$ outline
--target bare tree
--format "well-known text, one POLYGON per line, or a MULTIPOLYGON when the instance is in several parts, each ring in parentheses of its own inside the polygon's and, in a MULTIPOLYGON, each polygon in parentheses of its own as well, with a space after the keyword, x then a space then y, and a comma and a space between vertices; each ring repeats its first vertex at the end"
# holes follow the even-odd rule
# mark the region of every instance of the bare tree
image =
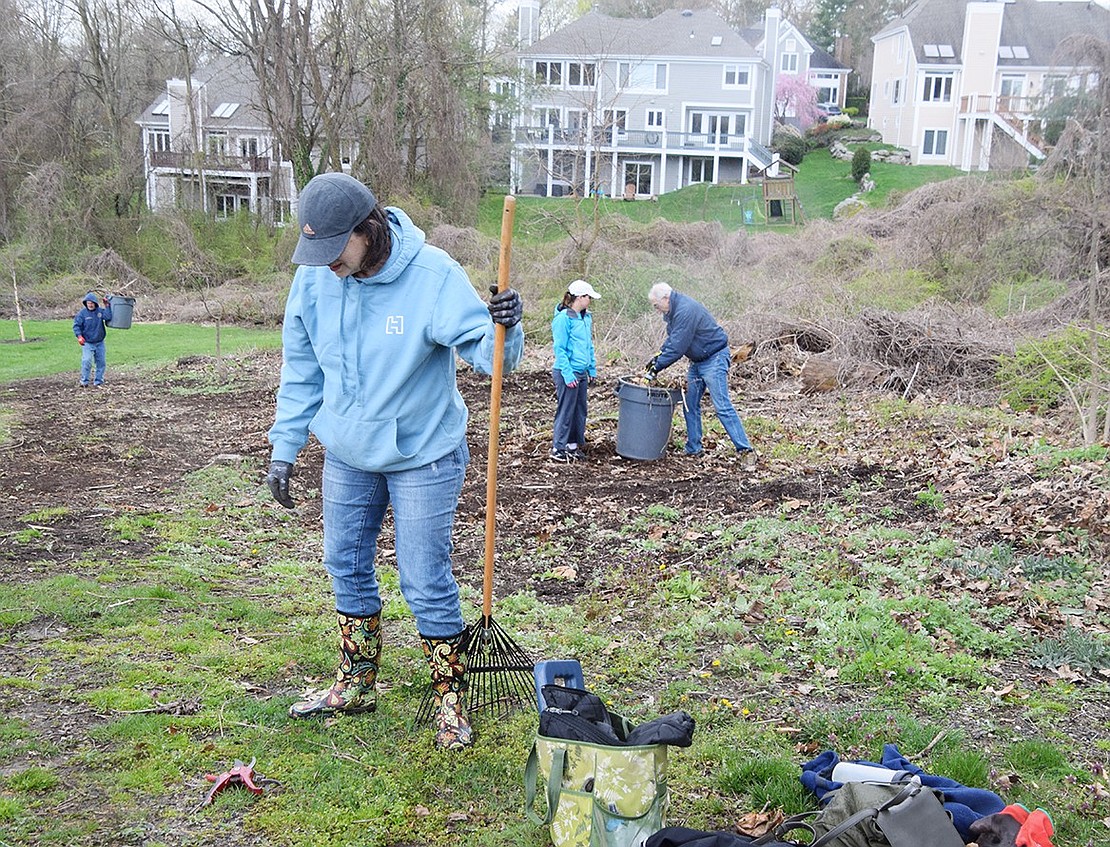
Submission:
POLYGON ((198 0, 199 4, 213 16, 219 26, 206 30, 213 45, 227 54, 242 56, 248 63, 258 83, 258 103, 284 156, 291 161, 296 185, 301 188, 317 171, 338 164, 340 136, 335 117, 346 113, 350 105, 347 96, 354 73, 341 40, 337 36, 341 28, 315 25, 318 15, 312 0, 249 0, 245 4, 231 0, 219 5, 198 0))
POLYGON ((1110 150, 1110 42, 1090 35, 1067 38, 1058 50, 1058 62, 1072 65, 1071 75, 1074 82, 1073 112, 1066 128, 1041 170, 1047 177, 1066 176, 1080 186, 1085 202, 1074 209, 1076 225, 1083 229, 1088 269, 1084 334, 1087 340, 1086 349, 1074 351, 1089 367, 1090 377, 1085 385, 1064 384, 1080 416, 1084 442, 1091 445, 1101 440, 1110 440, 1110 359, 1106 322, 1110 314, 1110 150))
POLYGON ((47 0, 37 7, 21 0, 0 0, 0 17, 5 23, 0 29, 0 243, 8 242, 17 236, 15 211, 21 184, 26 175, 44 162, 65 158, 72 150, 72 130, 66 117, 76 108, 74 78, 68 73, 72 66, 63 46, 64 19, 61 6, 47 0))
POLYGON ((393 0, 388 4, 366 6, 361 31, 362 65, 373 68, 365 80, 364 99, 360 100, 359 157, 356 169, 387 197, 415 189, 446 209, 454 219, 473 217, 483 170, 482 158, 489 145, 488 111, 489 97, 484 84, 486 62, 479 33, 481 12, 469 14, 461 0, 393 0))

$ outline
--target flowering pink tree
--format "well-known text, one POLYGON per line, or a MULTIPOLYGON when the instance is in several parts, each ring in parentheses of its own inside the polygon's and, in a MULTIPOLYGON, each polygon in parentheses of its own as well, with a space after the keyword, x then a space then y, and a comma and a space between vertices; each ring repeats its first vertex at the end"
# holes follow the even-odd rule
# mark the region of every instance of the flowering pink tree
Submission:
POLYGON ((778 121, 790 116, 796 117, 803 130, 817 122, 822 116, 817 103, 817 90, 800 75, 794 74, 782 74, 777 78, 775 97, 775 114, 778 121))

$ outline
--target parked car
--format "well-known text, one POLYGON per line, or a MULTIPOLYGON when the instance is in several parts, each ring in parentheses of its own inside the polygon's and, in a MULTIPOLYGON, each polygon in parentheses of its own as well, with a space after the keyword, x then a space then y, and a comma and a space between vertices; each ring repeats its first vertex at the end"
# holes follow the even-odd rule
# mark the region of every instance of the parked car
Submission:
POLYGON ((822 105, 820 108, 820 114, 823 119, 843 114, 843 110, 838 105, 822 105))

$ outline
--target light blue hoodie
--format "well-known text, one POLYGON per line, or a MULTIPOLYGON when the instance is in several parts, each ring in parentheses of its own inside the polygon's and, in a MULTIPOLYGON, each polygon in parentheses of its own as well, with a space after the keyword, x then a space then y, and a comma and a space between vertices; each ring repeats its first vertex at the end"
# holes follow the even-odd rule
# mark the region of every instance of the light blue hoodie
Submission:
MULTIPOLYGON (((327 267, 300 266, 295 274, 286 307, 283 330, 283 361, 275 421, 269 432, 273 460, 293 462, 312 431, 328 451, 347 464, 372 472, 408 470, 433 462, 454 450, 466 436, 467 409, 456 385, 456 353, 481 373, 491 374, 495 324, 461 266, 440 249, 425 244, 425 235, 402 210, 388 207, 393 247, 386 263, 372 278, 338 277, 327 267)), ((519 365, 523 352, 523 332, 520 323, 506 331, 504 366, 507 373, 519 365)))

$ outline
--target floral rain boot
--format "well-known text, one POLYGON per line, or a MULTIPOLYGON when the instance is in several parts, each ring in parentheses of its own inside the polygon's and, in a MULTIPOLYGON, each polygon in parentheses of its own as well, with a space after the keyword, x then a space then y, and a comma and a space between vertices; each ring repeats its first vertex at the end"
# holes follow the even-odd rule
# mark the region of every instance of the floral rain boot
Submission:
POLYGON ((431 687, 433 699, 433 722, 436 729, 435 744, 439 749, 456 750, 471 746, 473 742, 472 729, 464 708, 463 698, 466 692, 464 648, 466 631, 450 639, 438 639, 421 636, 422 646, 431 671, 431 687))
POLYGON ((352 714, 373 711, 376 706, 375 683, 379 668, 382 645, 379 613, 363 619, 338 613, 338 620, 341 637, 340 660, 335 681, 327 691, 295 703, 289 709, 290 717, 304 718, 341 713, 352 714))

